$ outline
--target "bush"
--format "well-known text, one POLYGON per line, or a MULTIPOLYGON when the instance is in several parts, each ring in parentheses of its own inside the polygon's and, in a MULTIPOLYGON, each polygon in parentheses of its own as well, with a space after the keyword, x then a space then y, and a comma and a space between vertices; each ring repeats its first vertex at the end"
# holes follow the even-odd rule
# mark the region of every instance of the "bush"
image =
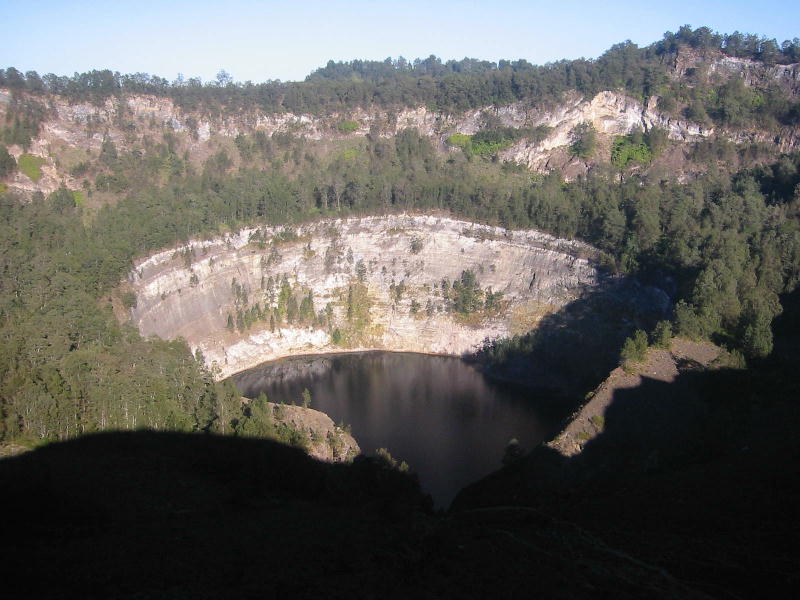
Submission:
POLYGON ((129 309, 136 308, 137 304, 137 297, 134 291, 127 291, 122 294, 121 300, 125 308, 129 309))
POLYGON ((7 149, 4 145, 0 145, 0 178, 3 178, 11 174, 17 167, 17 163, 13 156, 8 153, 7 149))
POLYGON ((630 136, 617 136, 614 140, 611 155, 611 161, 618 169, 624 169, 631 163, 646 165, 650 163, 653 157, 651 150, 646 143, 634 143, 630 136))
POLYGON ((458 133, 454 133, 448 137, 446 141, 448 145, 459 148, 463 150, 469 151, 471 148, 472 137, 468 135, 458 133))
POLYGON ((41 166, 46 163, 45 159, 40 157, 29 154, 22 154, 19 159, 18 166, 21 172, 35 183, 41 179, 42 175, 41 166))
POLYGON ((636 330, 633 336, 627 339, 624 344, 620 356, 620 363, 624 366, 634 363, 640 363, 645 360, 648 346, 647 334, 642 330, 636 330))
POLYGON ((653 347, 664 349, 669 349, 671 345, 672 333, 672 324, 668 321, 660 321, 656 326, 651 337, 653 347))
POLYGON ((343 133, 352 133, 356 131, 359 127, 358 122, 351 120, 341 121, 337 126, 338 130, 343 133))

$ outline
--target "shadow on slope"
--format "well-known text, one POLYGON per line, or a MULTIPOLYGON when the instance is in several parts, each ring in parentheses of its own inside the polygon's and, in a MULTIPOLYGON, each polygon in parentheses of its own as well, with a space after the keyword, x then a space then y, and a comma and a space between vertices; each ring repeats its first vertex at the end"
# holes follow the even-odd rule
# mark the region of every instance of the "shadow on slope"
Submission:
POLYGON ((617 389, 604 415, 603 431, 570 459, 544 445, 519 462, 465 489, 452 505, 455 512, 508 504, 528 506, 581 526, 613 546, 667 570, 681 581, 716 597, 761 597, 766 589, 790 590, 798 584, 798 507, 800 503, 800 422, 795 397, 784 393, 796 383, 791 373, 772 370, 736 371, 682 371, 672 384, 645 377, 638 388, 617 389))
POLYGON ((267 441, 207 436, 141 432, 100 434, 50 446, 0 462, 0 487, 3 491, 4 525, 0 546, 0 577, 24 587, 29 597, 176 598, 247 597, 270 598, 504 598, 528 596, 532 590, 547 598, 588 598, 597 596, 674 598, 699 597, 665 573, 614 550, 579 528, 532 510, 496 508, 462 512, 454 516, 432 515, 413 480, 365 459, 348 466, 318 463, 299 451, 267 441))
POLYGON ((641 284, 633 278, 607 277, 595 287, 587 289, 583 295, 554 312, 543 317, 534 330, 516 337, 489 342, 471 358, 484 363, 486 375, 495 379, 520 382, 532 382, 534 386, 555 390, 566 396, 581 397, 599 384, 618 363, 620 351, 625 340, 636 328, 652 328, 656 322, 666 317, 671 307, 670 298, 659 287, 641 284))

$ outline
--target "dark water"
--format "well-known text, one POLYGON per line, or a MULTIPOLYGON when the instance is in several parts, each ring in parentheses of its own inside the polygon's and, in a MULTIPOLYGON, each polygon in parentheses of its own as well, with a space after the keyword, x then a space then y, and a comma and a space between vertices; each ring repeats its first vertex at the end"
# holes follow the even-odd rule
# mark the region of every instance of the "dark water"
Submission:
POLYGON ((233 380, 244 396, 255 397, 263 391, 270 401, 301 404, 304 387, 312 393, 312 408, 325 412, 337 423, 349 424, 363 452, 370 454, 380 447, 386 447, 395 458, 406 461, 418 475, 423 489, 432 495, 437 506, 447 506, 461 488, 499 468, 505 448, 511 438, 517 438, 525 449, 530 449, 552 432, 558 418, 547 399, 527 390, 512 389, 492 383, 473 367, 457 358, 404 353, 369 352, 365 353, 296 357, 270 362, 234 376, 233 380))

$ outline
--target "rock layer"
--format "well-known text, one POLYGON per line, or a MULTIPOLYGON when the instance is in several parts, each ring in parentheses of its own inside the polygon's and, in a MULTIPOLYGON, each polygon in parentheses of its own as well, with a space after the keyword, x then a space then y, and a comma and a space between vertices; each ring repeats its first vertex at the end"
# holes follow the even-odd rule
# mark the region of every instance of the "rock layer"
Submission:
POLYGON ((143 335, 156 335, 165 339, 185 338, 193 350, 199 348, 217 377, 225 377, 268 360, 300 354, 378 349, 459 355, 475 350, 483 341, 530 329, 542 316, 576 298, 599 278, 590 261, 597 253, 592 247, 534 231, 512 231, 434 216, 389 216, 318 222, 297 228, 288 237, 282 228, 247 229, 223 238, 196 242, 153 255, 139 263, 128 279, 138 301, 130 316, 143 335), (245 293, 247 306, 274 307, 277 301, 263 282, 285 278, 299 296, 312 292, 315 316, 328 308, 332 325, 270 324, 268 317, 243 331, 230 328, 227 316, 236 314, 237 300, 245 293), (472 270, 481 289, 502 293, 501 310, 464 316, 448 310, 440 292, 442 279, 457 280, 465 270, 472 270), (335 326, 348 327, 347 300, 349 288, 359 282, 359 271, 369 299, 369 319, 354 342, 344 347, 332 337, 335 326), (273 240, 295 237, 291 242, 272 244, 273 240))

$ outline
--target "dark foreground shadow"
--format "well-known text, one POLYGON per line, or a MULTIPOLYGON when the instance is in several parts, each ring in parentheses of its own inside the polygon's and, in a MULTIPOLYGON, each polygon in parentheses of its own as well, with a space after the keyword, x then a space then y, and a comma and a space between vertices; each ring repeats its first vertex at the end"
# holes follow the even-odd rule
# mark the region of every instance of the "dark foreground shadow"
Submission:
POLYGON ((568 458, 545 446, 535 449, 527 457, 463 490, 450 509, 455 513, 507 503, 529 507, 580 526, 621 551, 663 568, 686 585, 718 598, 760 598, 769 590, 791 594, 800 582, 800 550, 797 545, 800 528, 800 416, 798 408, 798 293, 785 300, 786 313, 775 323, 776 351, 772 357, 748 370, 697 371, 688 365, 671 384, 645 377, 637 388, 617 390, 605 412, 601 433, 585 445, 581 454, 568 458))
POLYGON ((447 514, 432 514, 415 481, 366 459, 349 466, 318 463, 299 451, 266 441, 150 432, 100 434, 46 447, 0 462, 0 582, 35 598, 637 598, 761 598, 767 593, 789 595, 797 587, 800 456, 796 331, 790 313, 779 324, 790 339, 775 341, 780 353, 751 371, 683 372, 673 384, 645 379, 639 387, 618 392, 606 411, 604 431, 570 460, 545 447, 462 491, 447 514))
POLYGON ((499 506, 464 511, 451 515, 433 514, 413 479, 369 461, 337 466, 316 462, 297 450, 264 441, 206 436, 142 432, 101 434, 52 445, 0 463, 3 517, 0 572, 5 588, 23 590, 28 598, 507 598, 538 596, 550 598, 670 598, 701 597, 662 571, 626 556, 577 526, 527 508, 499 506))

